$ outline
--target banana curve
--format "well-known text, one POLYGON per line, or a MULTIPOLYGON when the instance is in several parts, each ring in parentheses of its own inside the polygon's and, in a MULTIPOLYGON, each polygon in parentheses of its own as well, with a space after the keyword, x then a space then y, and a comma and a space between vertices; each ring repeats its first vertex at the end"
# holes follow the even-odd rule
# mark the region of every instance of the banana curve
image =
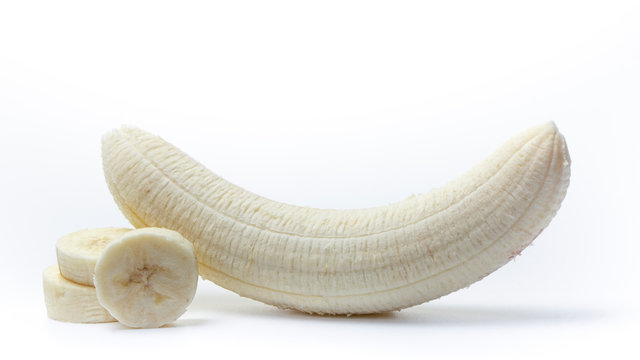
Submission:
MULTIPOLYGON (((288 239, 278 239, 274 244, 269 244, 270 237, 264 229, 248 231, 239 224, 245 219, 238 219, 230 215, 233 223, 224 225, 206 211, 204 206, 198 206, 185 196, 186 190, 193 190, 192 181, 178 190, 169 187, 168 175, 162 171, 168 169, 169 173, 185 179, 184 174, 194 175, 201 184, 201 188, 220 189, 220 180, 207 170, 204 176, 198 172, 202 166, 194 162, 181 164, 183 153, 161 141, 151 142, 151 147, 144 144, 145 138, 158 139, 140 131, 137 138, 123 138, 122 131, 119 137, 108 139, 103 144, 105 176, 116 201, 127 217, 137 226, 135 222, 148 225, 169 227, 183 233, 197 245, 202 274, 223 286, 246 296, 279 306, 317 313, 368 313, 406 307, 463 287, 476 280, 478 274, 468 273, 458 279, 448 280, 456 286, 435 285, 425 289, 416 289, 411 293, 402 295, 396 294, 388 299, 374 299, 366 303, 339 304, 327 299, 349 296, 356 293, 375 295, 386 290, 398 289, 398 284, 416 283, 425 278, 431 278, 467 260, 470 254, 481 254, 488 238, 500 238, 494 228, 511 230, 505 218, 510 218, 510 212, 520 211, 524 216, 529 208, 523 200, 527 196, 536 200, 540 191, 533 192, 534 187, 538 190, 537 183, 545 184, 546 178, 541 178, 537 172, 530 173, 512 165, 507 167, 507 172, 498 177, 502 182, 492 183, 488 181, 507 165, 507 161, 485 162, 475 174, 481 179, 479 186, 485 186, 482 191, 501 199, 493 204, 492 211, 484 213, 477 200, 469 201, 459 206, 453 214, 467 214, 467 222, 477 226, 458 226, 452 219, 452 213, 432 216, 439 218, 432 221, 445 235, 435 238, 425 235, 426 230, 408 229, 407 225, 398 228, 398 218, 391 221, 374 217, 372 221, 392 226, 387 226, 388 232, 396 232, 392 238, 385 238, 379 233, 362 236, 365 240, 354 238, 352 233, 342 230, 343 235, 348 232, 351 237, 343 236, 339 241, 330 237, 318 239, 318 231, 302 237, 299 233, 284 235, 288 239), (266 294, 239 283, 239 281, 288 294, 301 294, 320 297, 313 301, 302 299, 284 299, 266 294), (157 168, 149 172, 146 166, 139 165, 154 156, 164 162, 163 169, 157 168), (439 262, 438 266, 423 263, 412 264, 413 258, 406 256, 414 250, 418 251, 415 257, 430 258, 432 263, 439 262), (418 248, 402 253, 399 246, 382 248, 379 244, 394 243, 409 247, 414 243, 418 248), (507 180, 511 175, 525 177, 526 186, 515 186, 507 180), (271 280, 252 275, 253 267, 258 267, 258 272, 271 269, 271 280), (307 256, 295 266, 293 257, 287 257, 287 251, 307 256), (489 223, 481 216, 477 216, 470 222, 474 212, 492 216, 496 209, 500 210, 495 216, 487 218, 494 223, 489 223), (147 147, 146 154, 131 148, 142 143, 147 147), (495 173, 487 177, 488 168, 501 163, 495 173), (153 151, 165 152, 170 149, 168 157, 157 156, 153 151), (259 262, 264 254, 273 256, 267 261, 259 262), (359 286, 344 286, 345 279, 359 286), (455 243, 457 247, 447 247, 439 243, 455 243), (211 253, 223 253, 225 258, 212 256, 211 253), (315 282, 318 286, 302 286, 310 282, 315 282), (145 176, 155 180, 145 183, 145 176), (327 245, 329 241, 334 241, 332 249, 327 245), (352 275, 335 276, 336 272, 352 275), (286 273, 290 260, 292 270, 286 273), (465 244, 478 242, 471 248, 465 244), (216 275, 207 269, 226 275, 216 275), (200 224, 192 218, 203 219, 200 224), (460 241, 451 241, 457 237, 462 237, 460 241), (174 164, 184 167, 176 170, 174 164), (472 211, 462 211, 469 206, 472 211), (390 267, 390 271, 380 273, 390 267), (338 258, 341 252, 346 255, 338 258), (278 278, 273 280, 274 272, 278 278), (125 143, 133 141, 133 145, 125 143), (349 255, 357 258, 352 260, 349 255), (473 236, 468 235, 473 230, 473 236)), ((535 165, 535 170, 549 167, 555 158, 552 152, 550 161, 541 160, 532 149, 555 149, 558 145, 555 126, 547 125, 527 132, 503 151, 498 151, 498 157, 509 160, 519 154, 523 157, 530 156, 529 169, 535 165), (522 148, 527 145, 529 150, 523 154, 522 148)), ((448 198, 455 200, 456 190, 478 184, 458 184, 456 189, 427 194, 446 205, 443 211, 458 203, 448 198)), ((567 180, 559 199, 546 197, 546 201, 552 203, 561 201, 568 184, 568 161, 555 171, 562 174, 567 180)), ((526 224, 533 229, 526 234, 529 238, 540 231, 549 222, 538 220, 538 224, 526 224)), ((372 208, 376 212, 383 208, 405 211, 401 206, 404 201, 384 207, 372 208)), ((483 275, 494 270, 495 264, 485 264, 482 270, 475 269, 483 275)), ((242 202, 252 198, 244 194, 230 200, 240 202, 240 207, 245 206, 242 202)), ((479 197, 484 201, 483 206, 492 205, 491 197, 479 197)), ((400 220, 415 220, 416 216, 401 214, 400 220)), ((509 257, 503 254, 503 260, 492 259, 488 262, 498 263, 506 262, 509 257)), ((324 210, 331 215, 349 213, 345 211, 324 210)), ((558 133, 563 145, 563 155, 568 160, 563 138, 558 133)), ((254 215, 263 207, 269 207, 263 203, 255 207, 254 215)), ((203 196, 197 193, 189 196, 199 201, 203 196)), ((220 205, 228 200, 219 195, 220 205)), ((283 205, 277 204, 276 209, 282 210, 283 205)), ((515 248, 520 249, 523 245, 519 243, 515 248)), ((466 195, 457 197, 464 200, 466 195)), ((517 159, 516 165, 523 162, 517 159)), ((525 238, 521 243, 528 244, 525 238)), ((181 178, 176 182, 181 185, 181 178)))

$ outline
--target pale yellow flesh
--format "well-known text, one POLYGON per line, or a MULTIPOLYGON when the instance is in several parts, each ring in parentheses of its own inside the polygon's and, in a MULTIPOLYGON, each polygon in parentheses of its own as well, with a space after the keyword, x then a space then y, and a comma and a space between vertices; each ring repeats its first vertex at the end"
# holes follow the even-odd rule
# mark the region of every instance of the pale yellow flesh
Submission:
POLYGON ((65 235, 57 241, 56 248, 57 259, 61 274, 67 279, 83 285, 93 286, 94 268, 100 254, 109 243, 119 238, 133 229, 108 227, 106 228, 97 228, 81 230, 65 235))
POLYGON ((126 127, 107 134, 103 139, 103 158, 106 181, 119 207, 134 226, 160 226, 178 231, 194 243, 202 276, 241 295, 283 308, 290 308, 313 313, 346 314, 385 312, 419 304, 467 286, 494 271, 519 253, 545 228, 560 206, 569 183, 570 161, 564 139, 552 122, 528 130, 510 140, 492 155, 464 175, 441 188, 386 206, 354 210, 331 210, 307 208, 280 203, 261 197, 229 183, 160 138, 138 129, 126 127))
POLYGON ((53 265, 46 268, 43 273, 43 286, 46 309, 49 317, 55 320, 67 322, 80 323, 99 323, 116 321, 99 303, 96 294, 96 290, 93 286, 88 286, 75 283, 64 278, 60 273, 57 265, 53 265))
POLYGON ((164 229, 146 228, 129 232, 119 239, 110 243, 103 251, 96 265, 95 274, 95 284, 99 301, 120 322, 130 327, 143 328, 158 327, 176 320, 184 313, 194 297, 198 280, 197 262, 192 244, 176 232, 164 229))

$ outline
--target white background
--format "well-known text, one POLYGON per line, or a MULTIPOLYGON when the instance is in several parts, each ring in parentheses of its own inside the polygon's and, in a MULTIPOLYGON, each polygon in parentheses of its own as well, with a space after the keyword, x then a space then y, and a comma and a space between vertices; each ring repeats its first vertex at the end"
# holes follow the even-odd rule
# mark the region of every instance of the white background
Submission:
POLYGON ((0 217, 2 224, 0 259, 3 352, 59 357, 112 358, 116 356, 187 358, 289 357, 474 358, 571 357, 638 358, 640 284, 638 222, 640 87, 640 3, 636 1, 295 1, 118 2, 0 1, 0 217), (100 136, 120 124, 134 124, 164 137, 228 180, 274 200, 315 207, 354 208, 386 204, 446 183, 489 154, 509 137, 533 125, 554 120, 565 135, 573 161, 571 184, 563 206, 548 228, 523 255, 479 283, 438 300, 396 313, 361 317, 314 317, 277 309, 243 298, 202 280, 190 310, 170 328, 131 331, 118 324, 85 325, 61 323, 47 319, 41 287, 41 270, 55 261, 55 241, 62 235, 82 228, 127 225, 108 193, 101 169, 100 136))

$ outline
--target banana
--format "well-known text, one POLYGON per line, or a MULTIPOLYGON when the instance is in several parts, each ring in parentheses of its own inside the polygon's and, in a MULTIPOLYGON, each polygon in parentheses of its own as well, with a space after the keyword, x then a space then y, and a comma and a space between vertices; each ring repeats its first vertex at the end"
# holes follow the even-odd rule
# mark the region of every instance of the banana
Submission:
POLYGON ((435 299, 476 282, 508 262, 532 242, 549 223, 565 197, 570 175, 570 159, 564 138, 552 122, 528 130, 513 138, 465 174, 442 187, 386 206, 349 210, 315 209, 280 203, 256 195, 224 180, 164 140, 137 128, 125 126, 104 135, 102 143, 103 168, 108 186, 119 208, 135 227, 157 226, 177 230, 195 245, 201 276, 241 295, 279 307, 319 314, 365 314, 397 310, 435 299))
POLYGON ((75 283, 62 277, 57 265, 53 265, 46 268, 43 273, 43 285, 46 309, 49 317, 55 320, 68 322, 81 323, 100 323, 117 321, 99 303, 96 294, 96 289, 92 286, 88 286, 75 283))
POLYGON ((94 279, 99 302, 120 322, 130 327, 139 328, 147 328, 158 327, 174 321, 183 314, 195 295, 198 277, 198 267, 194 249, 192 244, 175 231, 156 228, 144 228, 131 231, 107 245, 96 264, 94 279))
POLYGON ((59 239, 56 245, 56 250, 58 265, 60 269, 60 273, 67 279, 83 285, 93 286, 93 278, 95 265, 99 256, 107 244, 114 240, 119 238, 132 229, 108 227, 82 230, 66 235, 59 239))

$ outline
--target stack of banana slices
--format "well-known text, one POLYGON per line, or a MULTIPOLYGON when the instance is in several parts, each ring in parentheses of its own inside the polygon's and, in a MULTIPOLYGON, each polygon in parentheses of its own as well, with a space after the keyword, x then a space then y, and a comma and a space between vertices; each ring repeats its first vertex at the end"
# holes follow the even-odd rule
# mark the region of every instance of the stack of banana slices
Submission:
POLYGON ((195 295, 198 273, 194 249, 192 244, 175 231, 157 228, 130 229, 122 228, 99 228, 78 231, 60 238, 56 246, 58 264, 46 268, 42 274, 46 308, 50 318, 61 321, 80 323, 98 323, 118 321, 130 327, 141 328, 158 327, 174 321, 183 314, 195 295))

